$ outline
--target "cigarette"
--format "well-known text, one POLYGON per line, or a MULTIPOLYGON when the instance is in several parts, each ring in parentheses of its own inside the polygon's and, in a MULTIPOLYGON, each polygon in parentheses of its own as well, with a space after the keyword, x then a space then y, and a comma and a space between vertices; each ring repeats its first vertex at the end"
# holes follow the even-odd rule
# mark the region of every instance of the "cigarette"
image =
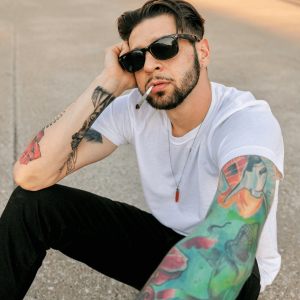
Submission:
POLYGON ((153 87, 152 85, 146 92, 138 103, 137 102, 136 109, 140 109, 140 108, 147 97, 150 93, 153 87))

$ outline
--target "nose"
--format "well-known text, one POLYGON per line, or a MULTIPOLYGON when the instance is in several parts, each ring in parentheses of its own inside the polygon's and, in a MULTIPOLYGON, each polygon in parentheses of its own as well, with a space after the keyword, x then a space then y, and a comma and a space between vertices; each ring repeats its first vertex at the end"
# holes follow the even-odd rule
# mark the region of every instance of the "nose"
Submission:
POLYGON ((148 73, 152 73, 155 70, 161 71, 163 68, 163 67, 160 60, 158 60, 152 56, 152 55, 148 50, 145 54, 145 58, 144 71, 148 73))

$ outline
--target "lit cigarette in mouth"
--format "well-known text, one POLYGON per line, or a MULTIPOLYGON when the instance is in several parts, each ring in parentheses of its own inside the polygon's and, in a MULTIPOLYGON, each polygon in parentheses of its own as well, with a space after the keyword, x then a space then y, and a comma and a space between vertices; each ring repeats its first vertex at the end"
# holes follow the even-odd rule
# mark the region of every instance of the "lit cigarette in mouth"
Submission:
POLYGON ((138 103, 137 102, 136 109, 140 109, 140 108, 147 97, 150 93, 153 87, 152 85, 146 92, 138 103))

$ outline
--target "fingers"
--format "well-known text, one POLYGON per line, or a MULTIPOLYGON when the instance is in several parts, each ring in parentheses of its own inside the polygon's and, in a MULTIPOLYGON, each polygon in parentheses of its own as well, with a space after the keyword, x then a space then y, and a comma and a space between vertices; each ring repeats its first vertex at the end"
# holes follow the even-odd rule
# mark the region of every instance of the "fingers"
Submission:
POLYGON ((134 74, 128 72, 124 70, 119 62, 118 58, 130 50, 127 42, 125 41, 119 43, 105 49, 104 61, 103 72, 108 76, 111 78, 115 78, 117 81, 121 82, 120 84, 126 89, 131 89, 136 87, 137 85, 134 75, 134 74))
POLYGON ((127 41, 123 41, 121 45, 122 45, 122 50, 120 54, 120 56, 121 56, 126 53, 130 51, 129 45, 128 45, 127 41))
POLYGON ((112 49, 118 56, 119 57, 126 53, 126 52, 130 51, 130 49, 128 45, 127 41, 122 41, 124 42, 121 42, 113 46, 112 49))

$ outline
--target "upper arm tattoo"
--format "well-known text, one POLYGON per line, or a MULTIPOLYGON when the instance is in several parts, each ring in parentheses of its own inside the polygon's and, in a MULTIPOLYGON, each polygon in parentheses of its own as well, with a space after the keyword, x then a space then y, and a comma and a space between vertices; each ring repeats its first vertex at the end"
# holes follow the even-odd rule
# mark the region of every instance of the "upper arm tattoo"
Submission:
POLYGON ((101 133, 96 130, 95 130, 91 128, 90 128, 85 135, 84 138, 85 139, 89 142, 92 141, 92 142, 103 143, 103 139, 101 133))
MULTIPOLYGON (((102 87, 98 86, 94 91, 92 97, 92 102, 94 106, 94 110, 92 114, 86 119, 83 125, 79 131, 72 136, 71 144, 72 152, 68 156, 68 158, 66 162, 67 166, 66 175, 74 170, 77 159, 78 146, 81 141, 87 132, 98 117, 104 110, 115 98, 112 94, 103 89, 102 87)), ((59 170, 62 170, 63 166, 62 168, 59 170)))
POLYGON ((204 299, 225 300, 235 299, 252 270, 260 234, 269 212, 274 197, 276 180, 275 176, 276 172, 274 164, 267 159, 255 155, 239 156, 230 161, 222 168, 217 191, 207 214, 206 219, 195 231, 176 244, 167 255, 151 277, 138 297, 139 300, 164 299, 181 299, 200 300, 204 299))
MULTIPOLYGON (((260 208, 263 201, 268 214, 271 205, 270 200, 268 201, 266 193, 267 169, 266 165, 259 156, 252 155, 250 156, 240 156, 228 162, 222 169, 218 187, 219 194, 217 198, 219 205, 227 209, 235 203, 240 215, 244 218, 248 218, 254 215, 260 208)), ((275 176, 275 172, 273 172, 273 176, 275 176)))

